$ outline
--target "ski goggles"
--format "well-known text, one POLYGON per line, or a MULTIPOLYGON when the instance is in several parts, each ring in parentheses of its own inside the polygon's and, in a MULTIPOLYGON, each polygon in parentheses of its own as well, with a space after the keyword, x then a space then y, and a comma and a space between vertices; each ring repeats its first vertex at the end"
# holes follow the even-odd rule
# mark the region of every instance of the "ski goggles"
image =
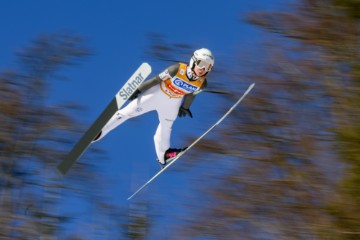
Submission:
POLYGON ((212 66, 211 64, 205 61, 201 60, 197 60, 195 63, 195 64, 198 68, 203 69, 206 71, 210 71, 212 66))

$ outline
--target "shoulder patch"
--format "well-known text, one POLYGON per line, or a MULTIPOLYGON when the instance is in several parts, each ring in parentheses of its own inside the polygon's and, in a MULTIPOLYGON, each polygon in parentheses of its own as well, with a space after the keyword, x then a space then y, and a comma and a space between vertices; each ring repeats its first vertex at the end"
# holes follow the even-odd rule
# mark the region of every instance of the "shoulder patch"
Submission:
POLYGON ((171 78, 170 74, 169 73, 168 69, 166 69, 166 70, 160 73, 159 76, 160 79, 165 80, 171 78))

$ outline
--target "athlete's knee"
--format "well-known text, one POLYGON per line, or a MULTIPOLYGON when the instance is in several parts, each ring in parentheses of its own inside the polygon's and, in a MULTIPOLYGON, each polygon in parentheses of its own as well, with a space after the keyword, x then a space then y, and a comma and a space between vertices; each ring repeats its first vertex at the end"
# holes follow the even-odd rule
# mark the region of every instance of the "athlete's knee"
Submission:
POLYGON ((125 118, 129 118, 129 115, 121 111, 117 111, 114 116, 114 119, 115 121, 124 119, 125 118))
POLYGON ((160 120, 160 125, 163 129, 167 129, 171 130, 174 122, 174 120, 169 119, 165 119, 161 121, 160 120))

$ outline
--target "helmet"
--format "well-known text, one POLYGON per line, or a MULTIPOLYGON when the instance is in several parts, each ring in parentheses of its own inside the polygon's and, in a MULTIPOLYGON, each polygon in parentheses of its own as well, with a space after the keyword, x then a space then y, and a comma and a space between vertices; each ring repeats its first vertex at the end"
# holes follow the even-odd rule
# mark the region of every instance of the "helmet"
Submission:
POLYGON ((201 68, 204 67, 208 73, 209 72, 210 72, 214 64, 214 57, 211 52, 211 51, 205 48, 201 48, 201 49, 196 50, 190 60, 189 67, 193 70, 195 66, 197 66, 201 68))

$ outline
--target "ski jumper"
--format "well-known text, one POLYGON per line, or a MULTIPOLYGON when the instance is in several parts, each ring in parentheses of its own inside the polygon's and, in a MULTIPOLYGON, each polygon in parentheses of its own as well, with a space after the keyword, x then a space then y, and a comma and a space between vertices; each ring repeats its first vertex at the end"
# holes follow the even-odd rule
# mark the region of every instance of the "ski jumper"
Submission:
POLYGON ((191 70, 186 63, 180 63, 169 67, 158 75, 140 85, 138 89, 141 93, 137 98, 130 102, 127 106, 122 109, 118 110, 104 127, 102 131, 101 135, 97 141, 102 138, 112 130, 129 119, 141 115, 150 111, 157 111, 159 122, 154 138, 155 149, 158 159, 161 163, 164 163, 164 154, 166 150, 170 148, 170 141, 172 126, 176 118, 177 118, 180 106, 189 109, 190 106, 195 97, 195 94, 206 87, 206 77, 199 77, 195 80, 190 80, 188 76, 191 75, 191 70))

